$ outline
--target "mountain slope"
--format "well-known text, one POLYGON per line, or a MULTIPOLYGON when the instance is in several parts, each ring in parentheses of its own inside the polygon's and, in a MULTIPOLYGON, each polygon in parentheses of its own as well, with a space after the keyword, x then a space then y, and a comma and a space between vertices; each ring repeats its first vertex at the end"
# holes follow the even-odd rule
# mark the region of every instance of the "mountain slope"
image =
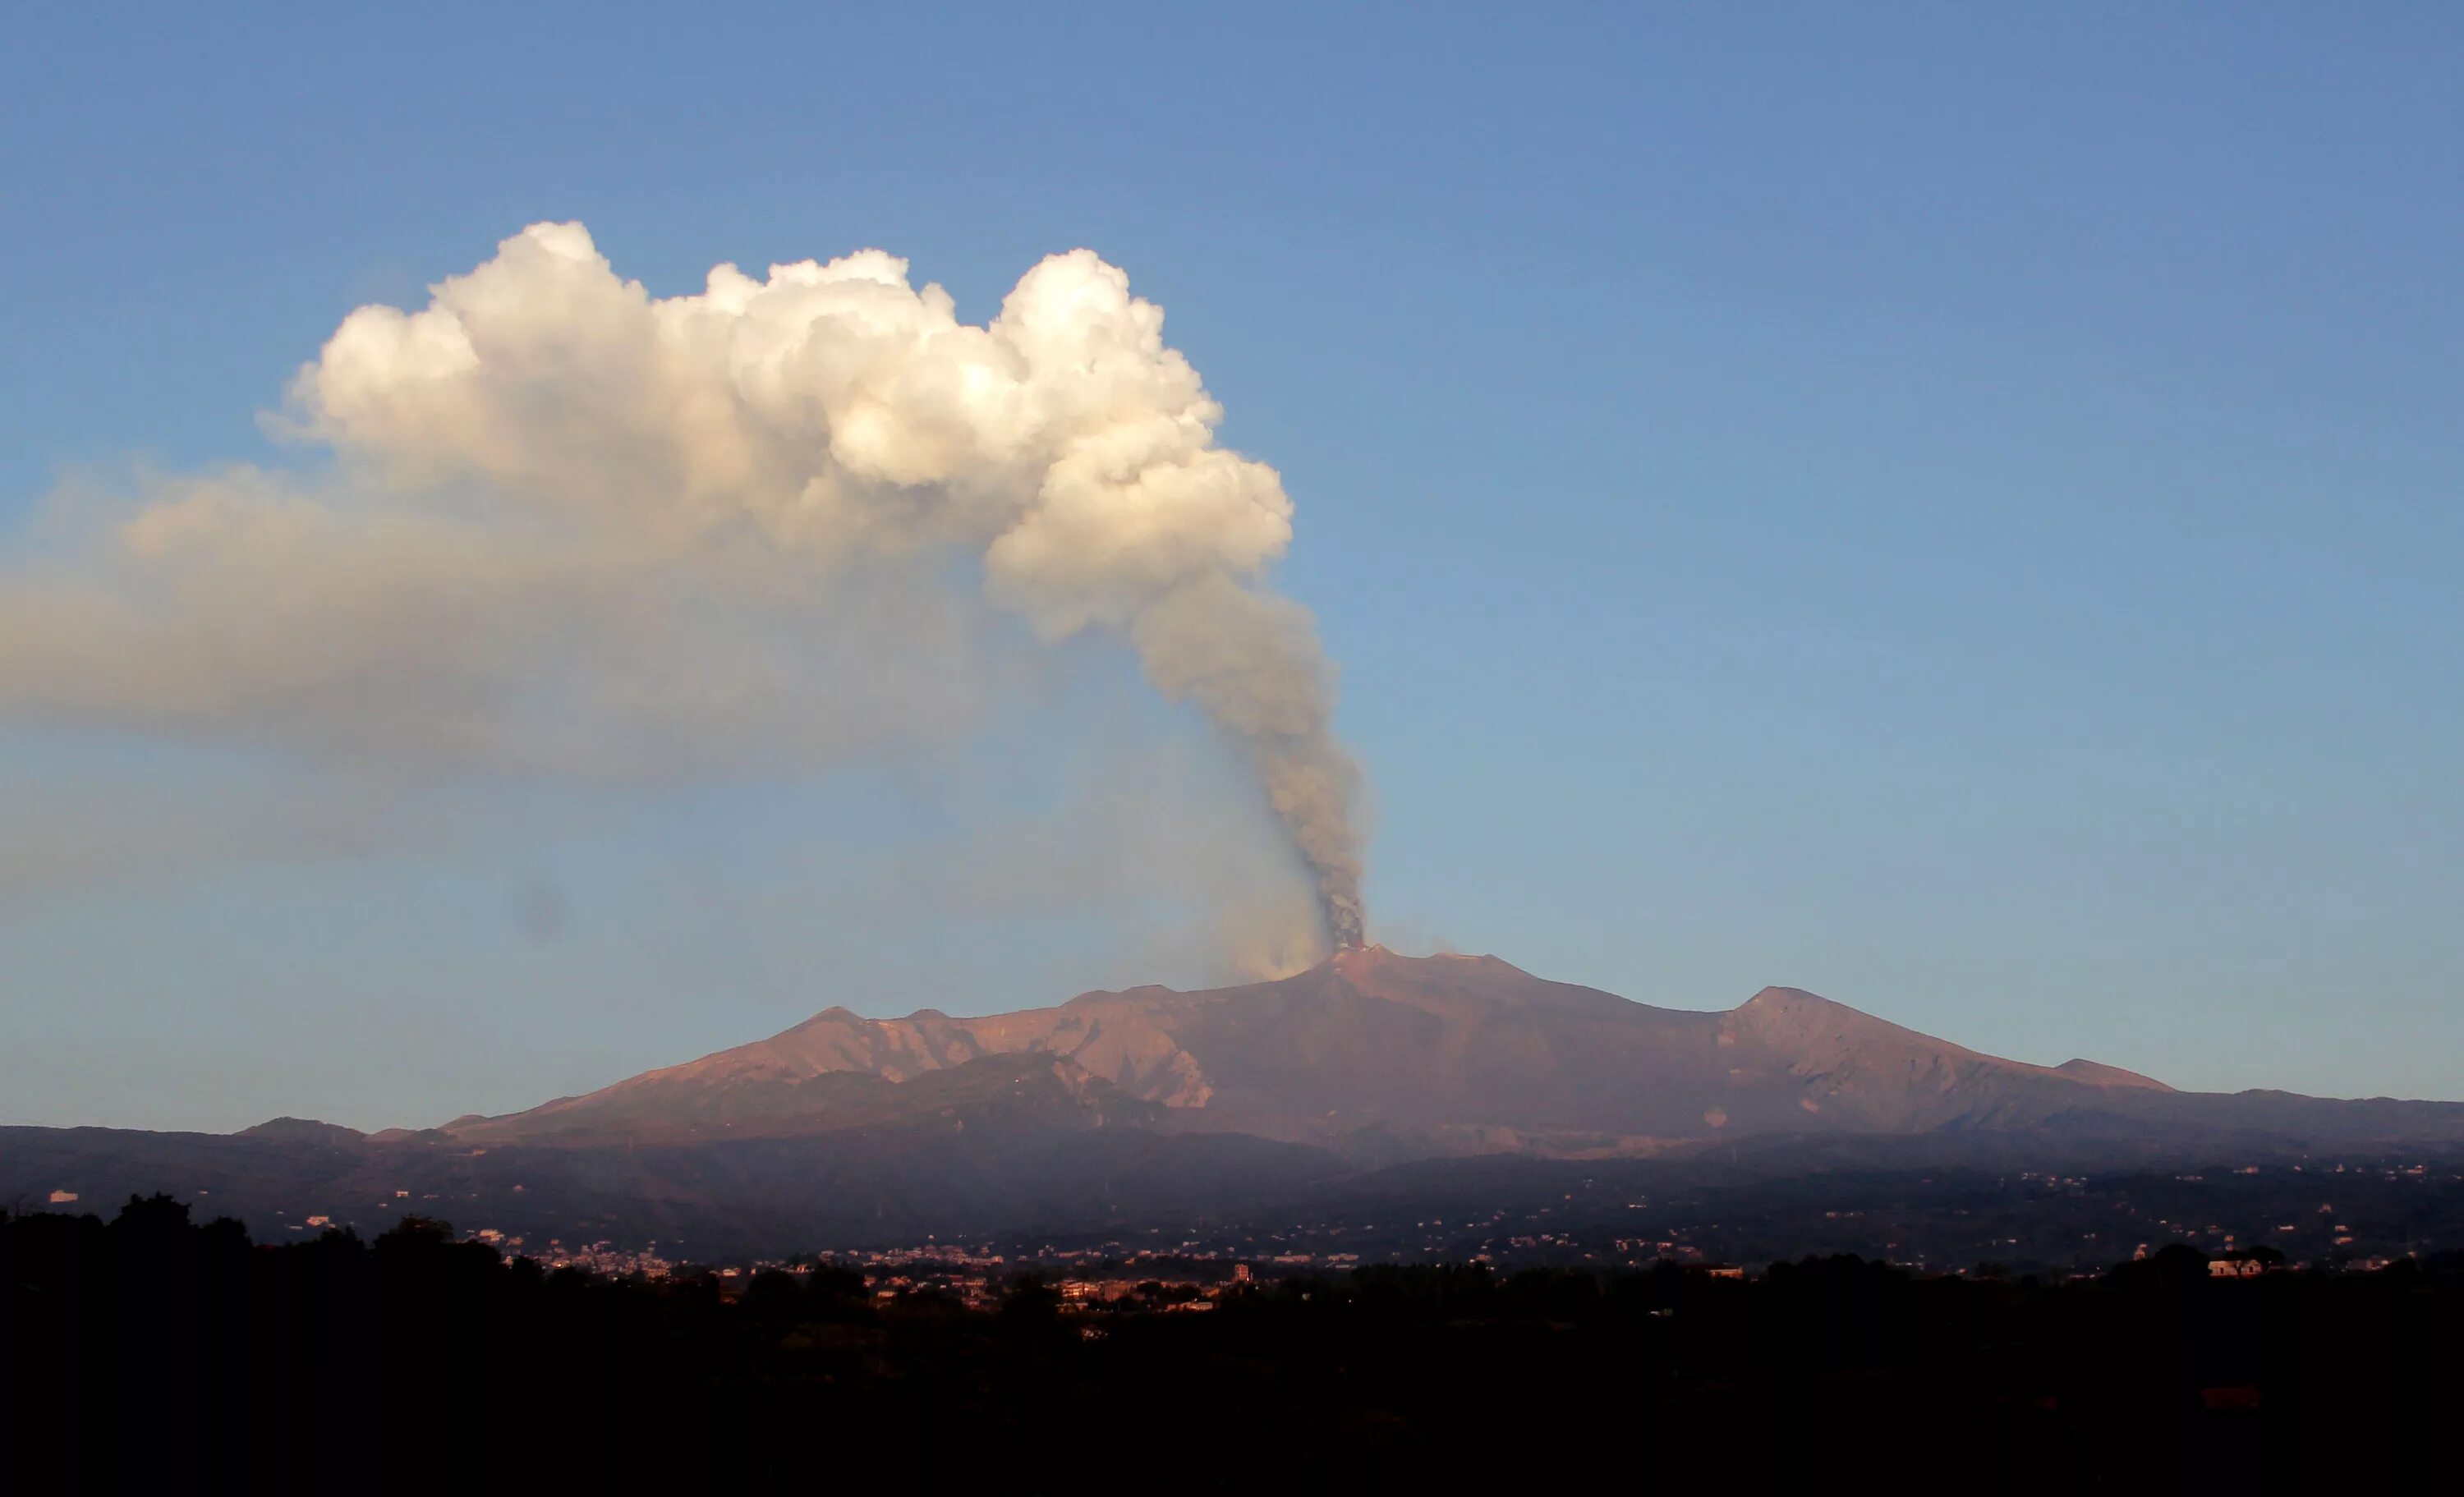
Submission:
POLYGON ((1109 1126, 1154 1127, 1162 1110, 1046 1051, 1025 1050, 979 1055, 906 1076, 847 1068, 799 1073, 769 1065, 654 1072, 584 1098, 562 1099, 505 1119, 460 1119, 443 1131, 460 1140, 568 1144, 699 1142, 724 1138, 792 1137, 853 1130, 1074 1132, 1109 1126))

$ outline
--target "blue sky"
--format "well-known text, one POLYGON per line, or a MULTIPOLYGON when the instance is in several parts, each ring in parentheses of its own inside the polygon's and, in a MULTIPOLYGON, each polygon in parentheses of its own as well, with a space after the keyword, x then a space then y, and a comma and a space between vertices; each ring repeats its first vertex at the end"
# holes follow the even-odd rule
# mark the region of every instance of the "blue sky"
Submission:
MULTIPOLYGON (((2457 791, 2464 385, 2464 113, 2449 76, 2464 23, 2434 8, 2081 9, 2019 16, 1965 7, 1165 8, 655 11, 606 7, 372 13, 63 7, 17 18, 1 72, 0 556, 39 551, 48 496, 131 472, 294 461, 256 423, 352 306, 411 303, 531 221, 580 218, 622 273, 679 294, 710 268, 891 249, 980 320, 1037 258, 1084 244, 1127 269, 1227 409, 1226 441, 1281 468, 1299 515, 1280 586, 1314 609, 1343 678, 1342 726, 1375 784, 1371 920, 1392 945, 1492 951, 1534 971, 1679 1007, 1728 1007, 1766 983, 1797 984, 1975 1047, 2050 1063, 2081 1053, 2192 1086, 2464 1097, 2464 794, 2457 791)), ((1133 868, 1069 902, 960 896, 953 868, 997 865, 1006 827, 1069 814, 1087 782, 1144 776, 1158 808, 1210 804, 1207 746, 1090 645, 1028 719, 923 763, 868 763, 825 780, 670 786, 649 793, 539 784, 453 786, 417 839, 227 859, 148 830, 283 787, 283 768, 232 750, 0 721, 0 822, 76 793, 135 806, 99 874, 0 880, 0 1121, 229 1127, 289 1111, 371 1127, 512 1108, 773 1031, 819 1008, 999 1010, 1113 983, 1200 979, 1199 958, 1148 940, 1133 868)))

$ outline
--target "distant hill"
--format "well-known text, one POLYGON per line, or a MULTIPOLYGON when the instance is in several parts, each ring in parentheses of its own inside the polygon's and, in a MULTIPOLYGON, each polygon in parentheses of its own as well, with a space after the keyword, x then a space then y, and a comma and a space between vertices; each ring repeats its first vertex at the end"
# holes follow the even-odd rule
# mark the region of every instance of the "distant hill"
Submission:
POLYGON ((274 1141, 333 1146, 357 1143, 366 1136, 359 1131, 315 1119, 303 1119, 285 1115, 275 1118, 241 1131, 234 1136, 274 1141))

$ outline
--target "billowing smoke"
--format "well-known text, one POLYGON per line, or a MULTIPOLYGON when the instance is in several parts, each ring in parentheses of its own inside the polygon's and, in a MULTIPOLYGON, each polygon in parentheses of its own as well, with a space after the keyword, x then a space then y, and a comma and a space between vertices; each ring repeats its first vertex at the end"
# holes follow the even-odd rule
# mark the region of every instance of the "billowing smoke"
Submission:
POLYGON ((1026 274, 986 325, 962 323, 940 286, 912 287, 904 261, 878 252, 776 267, 759 280, 722 264, 698 295, 657 299, 615 275, 580 224, 539 224, 504 242, 489 261, 436 287, 426 309, 360 308, 297 376, 279 430, 332 449, 336 476, 311 484, 246 471, 165 486, 95 560, 0 579, 0 710, 214 733, 233 722, 345 757, 420 739, 447 757, 548 764, 606 752, 595 739, 556 737, 554 722, 611 712, 669 722, 691 752, 727 754, 715 719, 755 736, 846 748, 900 722, 960 712, 968 687, 855 664, 834 673, 830 700, 794 702, 795 668, 737 660, 720 668, 672 643, 718 615, 825 624, 827 636, 773 640, 769 649, 847 658, 892 633, 907 648, 956 627, 931 601, 957 558, 971 586, 1050 643, 1094 629, 1125 639, 1158 692, 1195 706, 1248 764, 1317 891, 1328 938, 1361 939, 1358 771, 1331 735, 1331 676, 1308 610, 1269 590, 1264 573, 1289 546, 1292 508, 1274 469, 1214 445, 1221 410, 1122 272, 1084 250, 1050 257, 1026 274), (544 706, 522 683, 543 680, 568 700, 544 706))

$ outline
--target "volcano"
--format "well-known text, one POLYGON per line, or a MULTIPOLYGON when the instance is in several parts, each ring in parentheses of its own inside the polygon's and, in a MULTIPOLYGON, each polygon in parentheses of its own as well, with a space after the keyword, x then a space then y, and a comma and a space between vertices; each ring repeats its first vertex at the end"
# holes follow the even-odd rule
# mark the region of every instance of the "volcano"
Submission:
MULTIPOLYGON (((912 1243, 950 1231, 1179 1229, 1246 1212, 1455 1220, 1519 1201, 1534 1222, 1589 1191, 1621 1213, 1632 1193, 1764 1179, 1783 1201, 1793 1186, 1872 1173, 1879 1206, 1911 1176, 1981 1191, 2026 1170, 2189 1169, 2268 1158, 2292 1168, 2455 1155, 2464 1138, 2464 1104, 2191 1092, 2090 1059, 2037 1066, 1966 1049, 1794 988, 1769 987, 1727 1011, 1666 1009, 1533 976, 1493 957, 1414 957, 1359 946, 1287 980, 1185 993, 1154 986, 1086 994, 1050 1007, 964 1019, 931 1010, 876 1020, 835 1006, 770 1038, 516 1112, 370 1134, 288 1117, 231 1135, 0 1127, 0 1201, 66 1194, 99 1202, 164 1190, 240 1217, 267 1239, 331 1218, 373 1231, 406 1212, 446 1212, 517 1239, 683 1243, 693 1252, 785 1253, 829 1243, 912 1243)), ((1982 1197, 1941 1204, 1953 1224, 1982 1197)))
POLYGON ((1534 976, 1490 955, 1412 957, 1363 945, 1285 980, 1187 993, 1155 986, 1084 994, 1057 1006, 966 1019, 927 1008, 898 1019, 869 1019, 836 1006, 773 1037, 509 1115, 457 1118, 442 1134, 467 1143, 583 1146, 818 1136, 856 1127, 1131 1128, 1165 1133, 1242 1134, 1377 1158, 1502 1153, 1570 1156, 1643 1156, 1720 1138, 1996 1132, 2132 1136, 2257 1133, 2283 1138, 2464 1137, 2464 1104, 2326 1101, 2276 1092, 2188 1093, 2126 1069, 2079 1058, 2050 1067, 1994 1057, 1916 1032, 1796 988, 1769 987, 1726 1012, 1661 1008, 1534 976))

